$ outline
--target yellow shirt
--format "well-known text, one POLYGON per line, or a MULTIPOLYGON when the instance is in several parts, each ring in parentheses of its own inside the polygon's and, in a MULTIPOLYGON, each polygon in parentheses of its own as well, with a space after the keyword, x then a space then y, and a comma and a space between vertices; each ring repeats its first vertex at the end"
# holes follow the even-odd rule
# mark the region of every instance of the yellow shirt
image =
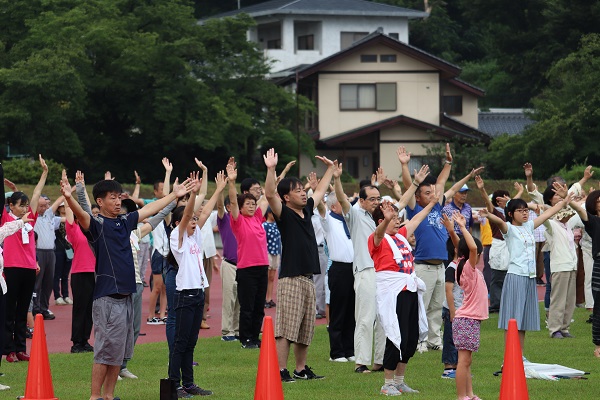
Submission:
POLYGON ((489 221, 486 217, 480 224, 480 238, 483 246, 488 246, 492 244, 492 233, 489 221))

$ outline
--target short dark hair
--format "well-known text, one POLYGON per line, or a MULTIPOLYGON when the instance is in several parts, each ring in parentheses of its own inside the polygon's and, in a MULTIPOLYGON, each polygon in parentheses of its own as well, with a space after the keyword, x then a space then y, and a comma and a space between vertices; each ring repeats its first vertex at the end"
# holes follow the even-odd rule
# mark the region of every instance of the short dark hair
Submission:
MULTIPOLYGON (((372 214, 372 217, 377 227, 379 224, 379 220, 385 219, 384 218, 384 214, 381 208, 382 207, 377 207, 372 214)), ((400 210, 394 205, 392 205, 392 206, 396 212, 400 210)))
POLYGON ((359 190, 366 186, 372 185, 371 184, 371 180, 369 179, 364 179, 359 182, 359 190))
POLYGON ((91 209, 93 210, 94 208, 99 209, 101 208, 96 204, 95 203, 91 205, 91 209))
POLYGON ((367 197, 366 190, 369 189, 376 189, 379 193, 379 188, 370 184, 362 187, 359 192, 359 198, 363 199, 364 201, 367 197))
POLYGON ((156 180, 153 185, 153 189, 156 190, 158 190, 161 183, 165 183, 164 182, 163 180, 156 180))
POLYGON ((500 189, 493 192, 491 201, 493 206, 498 207, 498 205, 497 198, 500 197, 508 196, 510 195, 508 191, 500 189))
POLYGON ((433 176, 429 175, 428 174, 425 178, 418 186, 415 193, 420 195, 421 188, 428 186, 436 185, 437 181, 433 176))
POLYGON ((277 186, 277 192, 280 197, 281 201, 285 204, 286 202, 284 196, 290 193, 290 192, 298 187, 305 188, 301 180, 297 178, 293 177, 287 177, 282 179, 277 186))
POLYGON ((256 184, 260 185, 260 183, 257 179, 253 178, 246 178, 241 181, 240 185, 240 189, 241 193, 248 192, 251 187, 256 184))
MULTIPOLYGON (((460 260, 457 266, 456 275, 456 281, 460 286, 460 280, 464 266, 466 262, 469 258, 470 250, 464 237, 462 237, 459 242, 458 246, 458 256, 460 260)), ((473 238, 477 247, 477 254, 481 254, 483 251, 483 246, 480 240, 476 238, 473 238)))
POLYGON ((115 193, 122 193, 123 191, 121 184, 115 180, 102 180, 98 182, 93 186, 92 194, 93 193, 94 200, 100 198, 104 199, 108 193, 114 192, 115 193))
POLYGON ((17 191, 18 192, 13 192, 11 196, 8 199, 9 204, 16 205, 20 200, 20 204, 28 203, 29 199, 27 195, 23 192, 17 191))
POLYGON ((524 200, 519 198, 520 199, 511 199, 507 204, 505 208, 505 217, 507 222, 512 223, 513 219, 514 211, 519 208, 528 208, 527 204, 524 200))
POLYGON ((172 227, 176 227, 176 222, 180 222, 183 216, 184 210, 185 210, 185 206, 177 206, 172 212, 172 216, 171 223, 172 227))
POLYGON ((225 196, 224 199, 224 204, 225 208, 226 206, 230 205, 230 201, 229 196, 225 196))
POLYGON ((586 199, 585 205, 586 207, 586 211, 593 215, 599 215, 596 211, 596 203, 597 201, 600 197, 600 190, 595 190, 588 195, 586 199))
POLYGON ((241 208, 246 200, 248 200, 248 199, 253 201, 256 203, 257 201, 255 197, 255 196, 250 193, 242 193, 237 196, 238 207, 241 208))
POLYGON ((138 208, 136 204, 133 200, 129 199, 123 199, 121 202, 121 208, 125 208, 125 212, 128 213, 130 213, 137 210, 138 208))
POLYGON ((550 205, 551 205, 551 200, 555 194, 555 191, 554 191, 552 186, 548 186, 544 191, 543 196, 543 200, 545 204, 550 205))

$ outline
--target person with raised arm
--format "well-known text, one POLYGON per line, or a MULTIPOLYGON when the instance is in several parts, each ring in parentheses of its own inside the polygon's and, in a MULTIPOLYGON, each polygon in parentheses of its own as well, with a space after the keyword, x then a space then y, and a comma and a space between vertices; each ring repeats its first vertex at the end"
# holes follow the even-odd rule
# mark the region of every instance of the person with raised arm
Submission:
POLYGON ((115 179, 104 179, 93 186, 93 196, 100 209, 98 216, 94 217, 85 211, 71 194, 71 187, 67 179, 62 179, 61 184, 61 191, 83 230, 91 241, 96 257, 96 284, 94 289, 93 316, 95 341, 90 400, 104 399, 112 400, 121 364, 125 358, 131 358, 133 351, 133 305, 132 294, 136 292, 135 270, 130 242, 130 234, 137 226, 138 222, 155 214, 177 198, 190 191, 193 185, 189 179, 173 193, 145 206, 139 210, 121 216, 121 200, 122 186, 115 179))
MULTIPOLYGON (((372 213, 378 228, 368 237, 368 251, 373 260, 376 273, 376 299, 378 316, 387 337, 383 362, 384 374, 384 383, 379 393, 389 396, 395 396, 404 393, 419 393, 405 383, 405 375, 407 364, 414 355, 419 341, 424 339, 428 330, 423 295, 425 288, 425 283, 415 275, 412 248, 407 239, 423 221, 438 201, 437 196, 432 196, 429 204, 402 227, 398 217, 399 209, 386 201, 372 213)), ((408 188, 400 202, 400 207, 404 207, 418 185, 414 185, 413 188, 408 188)), ((421 182, 427 175, 429 166, 423 166, 419 173, 415 173, 415 182, 421 182)))
POLYGON ((276 184, 276 169, 278 157, 274 149, 269 149, 263 158, 267 169, 267 175, 265 185, 265 195, 272 210, 281 234, 282 244, 282 259, 277 291, 278 302, 276 315, 275 334, 281 382, 292 382, 296 379, 310 380, 325 378, 314 373, 307 363, 307 354, 314 332, 316 299, 315 288, 312 276, 320 273, 317 245, 311 219, 315 205, 323 199, 332 177, 334 163, 325 157, 320 156, 316 157, 326 165, 327 169, 311 198, 307 198, 302 182, 297 178, 286 177, 276 184), (294 342, 295 368, 292 378, 287 368, 287 364, 290 348, 294 342))
POLYGON ((517 323, 522 352, 524 352, 524 344, 526 331, 540 331, 540 320, 537 296, 536 281, 535 246, 534 229, 553 216, 573 199, 570 193, 564 200, 560 201, 533 220, 530 220, 528 204, 523 199, 513 199, 508 202, 505 209, 506 222, 485 209, 480 211, 480 215, 489 219, 491 223, 498 226, 504 237, 510 254, 508 270, 502 291, 498 328, 508 330, 508 320, 515 318, 517 323))

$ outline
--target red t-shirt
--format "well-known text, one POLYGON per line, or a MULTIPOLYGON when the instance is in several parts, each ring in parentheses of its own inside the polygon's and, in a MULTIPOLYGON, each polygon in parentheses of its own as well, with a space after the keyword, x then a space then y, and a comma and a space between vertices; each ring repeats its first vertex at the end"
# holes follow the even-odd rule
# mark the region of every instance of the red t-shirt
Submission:
MULTIPOLYGON (((376 272, 385 271, 400 272, 410 274, 414 271, 414 267, 413 262, 414 258, 409 248, 400 240, 392 236, 403 258, 399 265, 394 258, 394 255, 389 243, 385 238, 381 241, 380 245, 376 247, 374 243, 374 233, 368 238, 368 248, 372 259, 373 259, 376 272)), ((405 227, 401 227, 398 232, 398 234, 406 238, 407 232, 405 227)))

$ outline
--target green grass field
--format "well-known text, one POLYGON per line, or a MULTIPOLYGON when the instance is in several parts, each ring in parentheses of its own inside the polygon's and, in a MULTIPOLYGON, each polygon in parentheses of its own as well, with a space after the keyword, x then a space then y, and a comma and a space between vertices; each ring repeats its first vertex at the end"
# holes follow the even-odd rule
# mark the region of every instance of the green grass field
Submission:
MULTIPOLYGON (((577 309, 571 329, 574 339, 553 340, 549 338, 546 330, 527 334, 525 355, 533 362, 546 363, 556 363, 590 372, 587 380, 567 380, 553 381, 527 380, 530 399, 555 399, 568 398, 591 399, 596 398, 598 391, 600 361, 592 356, 593 346, 591 342, 591 325, 584 322, 589 314, 583 309, 577 309)), ((199 339, 194 359, 201 364, 194 369, 196 381, 200 386, 214 391, 213 399, 253 399, 259 352, 254 350, 242 350, 238 343, 225 343, 216 338, 199 339)), ((319 374, 325 375, 326 379, 319 381, 300 381, 284 385, 285 398, 302 400, 317 399, 370 399, 380 397, 379 390, 383 381, 383 373, 355 374, 351 363, 334 363, 328 361, 328 338, 325 326, 318 326, 309 353, 309 365, 319 374)), ((116 394, 124 400, 158 399, 159 379, 167 376, 167 346, 165 342, 136 346, 134 358, 129 364, 130 370, 140 377, 136 380, 125 380, 118 382, 116 394)), ((483 399, 498 399, 501 378, 493 376, 502 363, 504 349, 503 332, 496 328, 498 315, 493 313, 491 318, 482 324, 481 347, 479 352, 475 354, 472 368, 474 391, 483 399)), ((92 359, 92 354, 50 354, 55 396, 63 400, 88 399, 92 359)), ((409 363, 406 377, 407 383, 422 393, 407 396, 430 400, 455 398, 454 381, 439 378, 442 371, 441 352, 430 352, 416 355, 409 363)), ((0 399, 13 399, 24 392, 28 363, 11 364, 4 362, 1 367, 6 376, 0 378, 0 383, 11 386, 11 391, 0 392, 0 399)), ((293 369, 293 359, 290 359, 289 366, 293 369)))

